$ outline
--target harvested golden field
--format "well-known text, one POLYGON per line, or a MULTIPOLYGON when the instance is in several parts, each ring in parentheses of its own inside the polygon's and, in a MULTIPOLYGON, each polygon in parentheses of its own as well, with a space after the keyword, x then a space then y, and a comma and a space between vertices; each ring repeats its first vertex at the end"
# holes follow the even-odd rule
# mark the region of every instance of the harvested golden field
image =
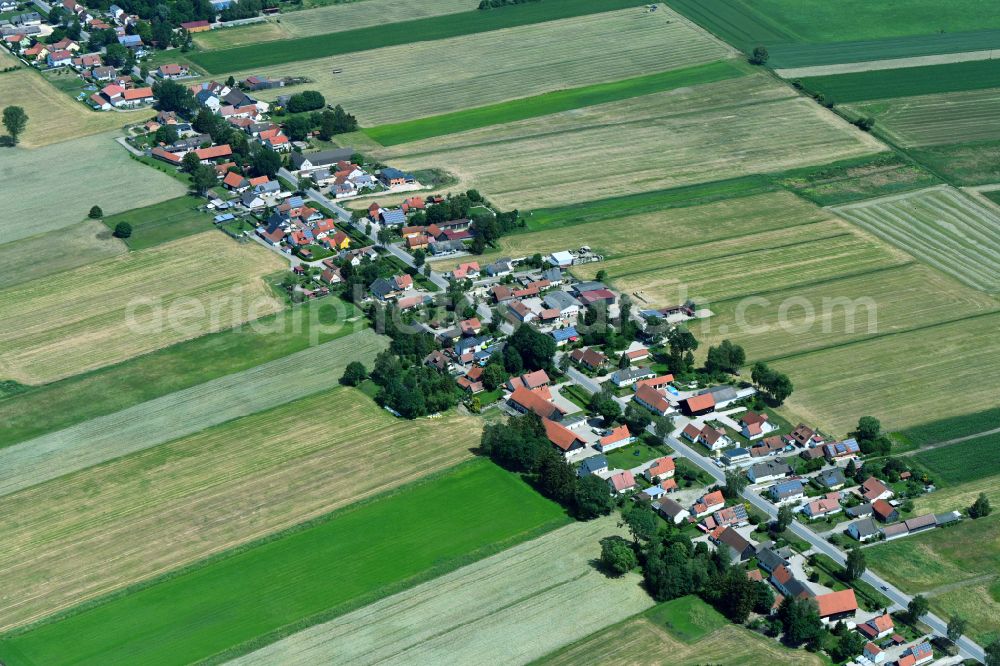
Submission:
MULTIPOLYGON (((370 126, 400 121, 529 96, 558 89, 614 80, 718 60, 729 56, 733 51, 662 6, 654 15, 637 8, 578 17, 434 41, 408 44, 239 72, 237 79, 256 73, 271 76, 308 76, 312 81, 309 85, 357 116, 361 125, 370 126)), ((288 89, 273 89, 260 95, 270 100, 288 89)))
POLYGON ((632 574, 614 580, 597 571, 592 562, 600 553, 599 539, 610 534, 625 534, 611 516, 584 523, 575 523, 335 619, 299 632, 232 662, 236 664, 372 664, 376 663, 441 664, 527 663, 603 627, 647 609, 654 603, 639 585, 639 576, 632 574))
POLYGON ((82 601, 183 566, 207 556, 291 526, 445 468, 471 457, 470 449, 478 444, 480 429, 476 418, 456 416, 410 421, 393 418, 358 391, 341 387, 202 431, 143 452, 75 473, 0 499, 0 522, 5 536, 0 551, 0 630, 21 625, 82 601))
POLYGON ((684 643, 646 617, 640 617, 601 631, 542 661, 547 665, 585 666, 590 665, 598 666, 611 663, 634 666, 645 665, 697 666, 703 664, 717 664, 721 666, 742 666, 749 663, 768 663, 788 665, 820 666, 826 662, 817 655, 803 650, 790 650, 774 640, 734 625, 727 625, 694 642, 684 643))
POLYGON ((221 49, 276 40, 327 34, 367 27, 419 19, 472 10, 473 6, 466 0, 436 0, 432 3, 422 0, 364 0, 364 2, 353 2, 327 5, 306 10, 283 13, 277 18, 265 23, 198 33, 193 38, 196 45, 205 50, 221 49))
POLYGON ((0 290, 0 320, 19 324, 0 329, 0 376, 36 385, 116 362, 183 340, 228 327, 274 312, 283 306, 261 278, 286 266, 279 257, 253 244, 242 245, 214 231, 55 274, 43 281, 27 283, 0 290))
POLYGON ((914 500, 914 510, 917 514, 930 513, 942 513, 954 510, 961 510, 971 506, 980 493, 984 493, 995 503, 1000 502, 1000 475, 992 475, 969 482, 949 486, 921 496, 914 500))
MULTIPOLYGON (((505 236, 499 240, 499 250, 489 252, 480 259, 480 264, 501 256, 520 257, 574 248, 586 243, 608 260, 596 267, 575 267, 573 272, 603 269, 617 260, 628 266, 626 258, 743 237, 751 237, 768 232, 829 221, 833 219, 829 213, 789 193, 776 192, 723 200, 703 205, 662 210, 653 212, 505 236)), ((433 262, 437 270, 448 270, 465 260, 460 258, 433 262)), ((613 278, 615 271, 607 270, 613 278)))
POLYGON ((878 141, 786 87, 760 74, 630 99, 499 126, 410 143, 377 152, 382 159, 404 169, 441 168, 456 174, 465 186, 477 188, 502 208, 528 209, 574 203, 586 199, 613 197, 753 174, 773 172, 879 152, 885 149, 878 141))
MULTIPOLYGON (((131 159, 127 151, 114 141, 115 133, 104 133, 67 141, 34 150, 22 148, 4 149, 0 163, 0 198, 4 203, 4 213, 0 218, 0 244, 63 228, 85 219, 92 205, 98 205, 108 215, 178 197, 185 193, 185 185, 178 180, 131 159)), ((0 107, 4 104, 2 97, 7 91, 5 84, 0 86, 0 107)), ((46 257, 46 261, 59 261, 59 252, 52 256, 46 257)), ((33 115, 29 121, 29 133, 37 117, 33 115)), ((38 114, 37 119, 42 121, 45 114, 38 114)), ((3 82, 11 75, 3 75, 3 82)))
POLYGON ((68 270, 103 259, 126 253, 128 249, 124 242, 112 236, 110 230, 98 220, 88 220, 62 230, 27 238, 16 242, 0 244, 0 285, 9 286, 46 277, 60 270, 68 270), (54 248, 58 248, 58 256, 54 266, 51 254, 54 248))
POLYGON ((821 282, 846 273, 867 271, 908 261, 906 257, 874 239, 856 231, 847 224, 836 220, 797 226, 693 246, 629 256, 574 268, 574 274, 593 278, 598 270, 605 270, 617 289, 637 296, 637 302, 661 305, 676 304, 690 298, 711 305, 712 300, 748 297, 810 283, 821 282))
POLYGON ((994 313, 815 351, 777 361, 771 364, 792 378, 795 390, 782 409, 793 419, 800 419, 829 432, 845 434, 856 425, 858 417, 869 414, 877 416, 886 430, 898 430, 932 421, 972 413, 996 402, 1000 372, 1000 338, 996 334, 1000 321, 1000 313, 994 313))
POLYGON ((38 72, 24 68, 16 72, 2 74, 0 81, 0 108, 15 104, 23 107, 28 115, 29 121, 19 144, 25 148, 34 148, 121 128, 128 124, 143 121, 153 116, 154 112, 149 109, 126 112, 96 112, 78 102, 46 81, 38 72))

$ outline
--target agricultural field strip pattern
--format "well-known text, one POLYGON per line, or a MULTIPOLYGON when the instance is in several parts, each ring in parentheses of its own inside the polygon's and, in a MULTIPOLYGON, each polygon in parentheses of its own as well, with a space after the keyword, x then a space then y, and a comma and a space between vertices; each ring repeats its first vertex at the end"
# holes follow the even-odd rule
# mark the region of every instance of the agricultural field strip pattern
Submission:
POLYGON ((55 272, 73 269, 77 267, 126 253, 129 249, 122 241, 111 236, 111 232, 99 221, 88 220, 56 233, 45 233, 9 243, 0 243, 0 285, 6 287, 51 276, 55 272), (37 260, 41 256, 46 256, 52 249, 54 244, 58 245, 60 252, 58 264, 54 266, 51 262, 37 260))
POLYGON ((1000 87, 984 90, 934 94, 848 104, 844 108, 859 115, 869 115, 875 117, 880 131, 893 141, 903 147, 933 146, 1000 139, 1000 87))
POLYGON ((375 153, 383 160, 391 160, 402 168, 415 169, 445 166, 461 178, 463 185, 484 191, 500 207, 534 208, 571 204, 593 195, 593 183, 600 181, 602 197, 611 197, 757 173, 778 171, 885 151, 885 145, 764 76, 749 76, 587 108, 577 111, 411 143, 375 153), (638 146, 645 150, 642 161, 635 160, 638 146), (760 141, 766 125, 769 141, 760 141))
MULTIPOLYGON (((631 9, 431 42, 381 48, 365 52, 363 58, 347 55, 237 72, 237 79, 253 74, 272 76, 309 76, 309 88, 317 89, 355 114, 362 125, 373 126, 466 109, 472 99, 477 107, 569 87, 612 81, 731 57, 733 50, 666 9, 651 15, 631 9)), ((269 100, 288 91, 277 89, 261 92, 261 97, 269 100)))
POLYGON ((769 48, 769 65, 784 70, 804 68, 847 65, 860 62, 901 60, 937 56, 946 58, 940 62, 960 62, 964 54, 988 52, 1000 48, 1000 30, 979 30, 959 33, 909 36, 865 41, 839 42, 824 44, 775 44, 769 48))
POLYGON ((47 280, 0 289, 0 320, 18 321, 18 328, 0 328, 0 377, 28 384, 41 384, 116 363, 177 342, 238 325, 280 310, 284 306, 262 277, 287 267, 286 261, 254 243, 237 243, 214 229, 148 249, 129 253, 67 271, 53 273, 47 280))
POLYGON ((479 439, 479 422, 473 417, 454 414, 415 422, 395 418, 357 390, 339 387, 260 412, 0 498, 0 527, 6 535, 0 547, 0 587, 7 597, 0 602, 0 631, 21 626, 87 600, 181 568, 212 555, 285 529, 470 459, 479 439))
POLYGON ((792 68, 777 68, 774 72, 783 78, 790 79, 804 77, 833 75, 872 71, 946 64, 991 59, 994 53, 993 49, 976 51, 875 60, 825 65, 820 65, 792 68))
POLYGON ((182 436, 335 386, 348 362, 356 359, 368 364, 387 343, 368 329, 244 371, 223 377, 104 416, 0 450, 0 495, 5 495, 84 468, 152 447, 182 436))
POLYGON ((33 150, 6 151, 0 164, 0 198, 4 203, 4 211, 0 219, 0 244, 65 227, 85 219, 92 205, 99 205, 107 215, 181 196, 185 191, 184 184, 166 174, 137 165, 124 149, 113 140, 114 134, 105 133, 67 141, 33 150), (84 178, 92 164, 100 164, 100 175, 95 179, 84 178), (41 201, 46 202, 45 215, 39 215, 38 206, 41 201))
POLYGON ((571 642, 654 605, 633 573, 619 579, 608 578, 591 565, 600 550, 599 538, 612 534, 624 534, 611 517, 572 524, 436 579, 364 607, 345 616, 305 630, 229 663, 239 666, 330 663, 373 664, 387 662, 413 664, 471 663, 526 663, 571 642))
POLYGON ((891 196, 833 208, 836 213, 931 265, 973 287, 989 293, 1000 292, 1000 215, 956 189, 943 185, 917 192, 891 196))

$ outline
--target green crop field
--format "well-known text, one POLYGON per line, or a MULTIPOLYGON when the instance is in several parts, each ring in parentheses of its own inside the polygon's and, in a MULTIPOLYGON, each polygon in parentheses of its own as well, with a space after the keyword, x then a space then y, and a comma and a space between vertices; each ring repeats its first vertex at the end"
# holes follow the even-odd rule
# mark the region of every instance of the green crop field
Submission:
POLYGON ((1000 141, 987 141, 920 147, 907 150, 912 157, 958 185, 982 185, 1000 182, 1000 141))
POLYGON ((995 428, 1000 421, 1000 407, 995 407, 990 409, 964 416, 932 422, 917 427, 909 428, 900 432, 912 446, 919 446, 937 443, 955 438, 978 434, 995 428))
POLYGON ((111 231, 118 224, 124 222, 130 224, 133 229, 132 235, 125 241, 131 250, 144 249, 186 236, 212 229, 212 214, 196 209, 205 203, 203 199, 191 196, 183 196, 146 207, 132 210, 105 218, 104 222, 111 231))
POLYGON ((45 278, 57 270, 68 270, 124 253, 128 250, 123 242, 111 236, 110 232, 99 221, 89 220, 57 231, 44 233, 17 241, 0 244, 0 285, 9 286, 45 278))
POLYGON ((369 366, 377 353, 386 347, 386 341, 369 329, 239 372, 231 374, 54 432, 0 450, 0 496, 118 457, 153 447, 175 438, 306 396, 336 386, 348 362, 355 359, 369 366))
MULTIPOLYGON (((316 89, 357 116, 363 126, 376 126, 467 109, 594 83, 613 82, 642 75, 717 61, 730 55, 732 50, 664 8, 653 15, 636 7, 478 34, 464 34, 444 41, 421 42, 366 51, 363 57, 337 56, 261 69, 248 69, 235 75, 309 76, 309 89, 316 89)), ((288 88, 260 91, 265 100, 290 92, 288 88)), ((503 10, 523 11, 528 5, 503 10)), ((377 38, 370 46, 382 46, 377 38)), ((534 4, 540 8, 548 1, 534 4)))
POLYGON ((607 198, 753 174, 774 172, 881 152, 885 146, 766 76, 753 75, 576 110, 573 114, 559 114, 410 143, 375 152, 381 159, 407 169, 445 168, 460 177, 464 186, 477 188, 502 208, 528 209, 569 204, 596 197, 607 198))
POLYGON ((619 81, 557 91, 483 107, 478 107, 451 113, 366 129, 366 134, 383 145, 387 146, 532 118, 684 87, 738 77, 746 73, 745 68, 737 66, 733 60, 712 63, 647 75, 619 81))
POLYGON ((944 6, 934 0, 910 0, 904 3, 892 2, 873 3, 862 0, 842 0, 832 3, 821 0, 669 0, 669 5, 740 48, 750 49, 759 44, 771 45, 786 42, 827 43, 915 36, 933 38, 938 33, 959 33, 1000 27, 1000 12, 976 0, 957 0, 944 6))
POLYGON ((974 640, 981 641, 1000 632, 1000 599, 997 592, 1000 587, 1000 515, 995 513, 988 517, 975 520, 964 520, 961 524, 878 545, 865 550, 866 560, 869 567, 907 592, 925 594, 930 602, 931 610, 946 618, 958 613, 970 621, 968 634, 974 640))
POLYGON ((801 83, 806 90, 819 93, 838 103, 846 103, 877 99, 886 99, 929 94, 978 90, 1000 87, 1000 61, 992 60, 975 61, 871 71, 801 78, 801 83))
POLYGON ((310 302, 240 326, 188 340, 124 362, 36 387, 0 401, 0 448, 59 430, 227 375, 243 371, 329 341, 367 327, 363 320, 356 321, 357 309, 335 298, 310 302))
POLYGON ((995 140, 1000 139, 1000 122, 996 119, 1000 111, 1000 88, 925 95, 852 104, 845 107, 849 113, 876 118, 878 131, 897 144, 905 147, 926 146, 995 140))
POLYGON ((636 7, 634 0, 547 0, 542 3, 530 3, 497 11, 480 11, 473 8, 468 11, 420 19, 375 25, 337 32, 335 38, 322 34, 290 40, 284 40, 279 44, 252 45, 190 54, 190 60, 213 75, 232 71, 235 63, 241 68, 256 68, 364 51, 377 47, 405 45, 415 42, 437 41, 460 36, 472 35, 579 16, 636 7))
POLYGON ((527 663, 585 635, 654 605, 640 585, 638 574, 610 579, 592 565, 601 537, 625 533, 612 516, 584 523, 575 523, 311 629, 301 632, 235 661, 234 666, 334 664, 370 664, 383 663, 442 664, 527 663))
POLYGON ((232 28, 210 30, 192 35, 194 42, 202 50, 216 50, 276 40, 334 33, 461 12, 468 13, 472 8, 467 0, 435 0, 432 4, 422 0, 364 0, 365 4, 354 2, 332 4, 303 11, 284 12, 267 22, 232 28))
POLYGON ((105 133, 66 141, 33 150, 21 149, 5 151, 3 157, 3 176, 0 180, 0 197, 5 203, 4 214, 0 219, 0 244, 63 228, 85 219, 92 205, 99 205, 106 215, 184 195, 184 186, 175 179, 153 170, 139 167, 126 150, 113 140, 114 135, 105 133), (38 202, 45 202, 45 213, 40 215, 38 202), (96 164, 101 165, 98 172, 93 169, 96 164))
POLYGON ((939 186, 930 189, 842 206, 835 209, 838 215, 866 229, 930 265, 957 278, 972 287, 991 293, 1000 292, 1000 214, 963 193, 947 186, 939 186))
POLYGON ((440 573, 567 521, 561 508, 537 494, 519 478, 482 459, 429 482, 408 487, 390 496, 347 508, 315 524, 186 571, 144 588, 0 640, 0 658, 10 666, 60 663, 70 660, 80 664, 187 664, 262 640, 274 633, 302 627, 425 578, 440 573))
POLYGON ((481 422, 474 417, 449 414, 438 419, 398 420, 356 390, 339 387, 230 422, 0 498, 0 527, 6 536, 0 554, 0 587, 10 596, 0 607, 0 631, 24 625, 64 609, 202 560, 206 557, 290 527, 468 460, 480 438, 481 422))
POLYGON ((994 334, 1000 322, 1000 314, 993 313, 806 353, 777 361, 773 365, 793 378, 795 390, 783 409, 792 415, 831 433, 845 433, 854 428, 859 416, 871 414, 880 418, 884 427, 890 430, 904 429, 939 419, 972 414, 995 402, 998 389, 996 378, 1000 369, 1000 339, 994 334), (928 393, 934 394, 934 410, 927 410, 928 393))
POLYGON ((932 472, 938 481, 948 484, 959 484, 977 480, 994 475, 1000 475, 1000 434, 995 433, 917 453, 911 458, 932 472))
POLYGON ((602 630, 546 657, 538 664, 575 666, 579 665, 596 666, 611 663, 646 664, 668 664, 680 666, 693 666, 706 663, 735 666, 761 661, 799 666, 819 666, 825 662, 821 657, 803 649, 795 650, 787 648, 778 642, 731 623, 698 597, 690 596, 676 599, 659 605, 634 618, 602 630))

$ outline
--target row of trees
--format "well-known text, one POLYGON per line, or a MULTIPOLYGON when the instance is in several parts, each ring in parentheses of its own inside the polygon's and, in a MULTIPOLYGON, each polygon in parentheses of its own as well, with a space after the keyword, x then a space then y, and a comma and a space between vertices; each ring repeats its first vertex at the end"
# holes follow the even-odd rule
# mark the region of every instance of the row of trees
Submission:
POLYGON ((752 382, 765 392, 773 405, 779 406, 791 395, 793 388, 790 378, 785 374, 771 368, 764 362, 758 361, 752 366, 751 377, 752 382))
POLYGON ((610 513, 614 505, 606 481, 594 475, 578 478, 576 472, 552 446, 546 436, 543 423, 537 415, 530 413, 503 423, 485 425, 481 441, 481 452, 489 457, 497 464, 510 471, 521 474, 544 494, 564 506, 578 519, 587 520, 610 513))

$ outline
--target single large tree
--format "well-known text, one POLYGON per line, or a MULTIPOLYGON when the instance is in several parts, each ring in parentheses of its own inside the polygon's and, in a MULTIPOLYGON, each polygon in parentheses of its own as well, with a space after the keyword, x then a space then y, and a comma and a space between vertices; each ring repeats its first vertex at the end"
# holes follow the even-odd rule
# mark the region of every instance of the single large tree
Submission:
POLYGON ((626 540, 619 536, 609 536, 600 540, 601 548, 600 562, 606 571, 615 576, 621 576, 635 568, 637 564, 637 557, 632 547, 626 540))
POLYGON ((603 479, 594 475, 587 475, 578 482, 573 500, 574 513, 578 519, 587 520, 609 514, 613 505, 607 482, 603 479))
POLYGON ((921 595, 917 595, 912 598, 908 604, 907 609, 909 617, 914 622, 927 613, 929 609, 929 604, 925 597, 921 595))
POLYGON ((957 642, 965 632, 968 624, 966 619, 959 615, 954 615, 949 620, 946 634, 948 639, 953 643, 957 642))
POLYGON ((991 512, 991 508, 990 503, 985 493, 980 493, 974 503, 969 507, 968 512, 969 517, 975 519, 988 516, 991 512))
POLYGON ((849 582, 861 577, 864 573, 866 569, 866 565, 864 553, 855 545, 848 553, 846 560, 846 564, 845 575, 849 582))
POLYGON ((11 138, 11 142, 16 145, 20 136, 26 127, 28 120, 28 115, 21 106, 9 106, 4 109, 2 116, 2 122, 8 133, 11 138))
POLYGON ((984 648, 986 662, 986 666, 1000 666, 1000 637, 997 637, 984 648))
POLYGON ((775 522, 776 531, 780 533, 787 529, 794 519, 794 514, 790 505, 785 504, 780 507, 777 514, 777 518, 775 522))

